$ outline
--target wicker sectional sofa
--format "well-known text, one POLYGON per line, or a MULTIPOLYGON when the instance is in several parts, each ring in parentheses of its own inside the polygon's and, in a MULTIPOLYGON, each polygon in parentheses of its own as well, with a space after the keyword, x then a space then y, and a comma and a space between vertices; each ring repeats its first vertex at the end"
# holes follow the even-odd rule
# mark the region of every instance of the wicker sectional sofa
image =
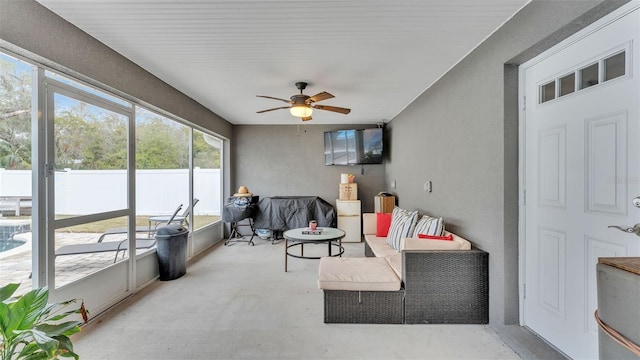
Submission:
POLYGON ((386 238, 376 236, 376 214, 364 213, 363 218, 364 248, 365 258, 321 258, 318 277, 319 287, 324 291, 324 323, 395 323, 418 324, 488 324, 488 253, 471 247, 471 243, 452 233, 453 241, 434 241, 410 238, 404 239, 400 253, 386 244, 386 238))

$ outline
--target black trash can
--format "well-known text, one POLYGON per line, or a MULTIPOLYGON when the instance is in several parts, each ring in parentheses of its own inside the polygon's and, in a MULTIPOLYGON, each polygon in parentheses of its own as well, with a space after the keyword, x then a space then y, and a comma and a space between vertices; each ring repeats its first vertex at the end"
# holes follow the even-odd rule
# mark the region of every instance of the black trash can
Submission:
POLYGON ((157 253, 159 264, 159 277, 161 281, 173 280, 178 278, 186 273, 187 244, 188 238, 188 230, 184 228, 181 224, 170 224, 157 228, 155 237, 157 241, 157 253))

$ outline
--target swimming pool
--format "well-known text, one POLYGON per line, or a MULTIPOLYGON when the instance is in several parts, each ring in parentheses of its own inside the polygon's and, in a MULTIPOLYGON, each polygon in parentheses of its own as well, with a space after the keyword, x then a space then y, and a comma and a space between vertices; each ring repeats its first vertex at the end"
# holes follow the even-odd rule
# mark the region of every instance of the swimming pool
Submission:
POLYGON ((0 253, 11 250, 25 244, 27 242, 25 241, 14 239, 7 239, 5 240, 0 240, 0 253))
POLYGON ((13 238, 17 234, 24 233, 30 231, 31 224, 30 220, 22 220, 0 219, 0 253, 7 252, 25 244, 26 241, 13 238))

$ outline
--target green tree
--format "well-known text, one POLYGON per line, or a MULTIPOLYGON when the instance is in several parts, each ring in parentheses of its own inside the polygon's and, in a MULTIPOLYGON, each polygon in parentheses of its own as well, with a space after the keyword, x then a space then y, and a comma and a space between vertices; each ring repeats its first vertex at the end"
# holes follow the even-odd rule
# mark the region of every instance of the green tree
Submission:
POLYGON ((188 161, 189 157, 188 150, 188 128, 183 126, 171 126, 161 118, 157 117, 153 117, 146 120, 137 122, 136 131, 136 169, 184 169, 189 167, 188 161))
POLYGON ((87 125, 85 121, 72 110, 66 110, 55 116, 54 127, 54 143, 53 141, 55 163, 57 168, 62 168, 81 169, 82 155, 84 149, 88 141, 87 136, 87 125))
POLYGON ((198 131, 194 131, 193 145, 194 159, 194 166, 199 167, 205 169, 220 169, 220 149, 206 142, 204 137, 204 133, 198 131))
POLYGON ((54 135, 55 163, 58 168, 68 168, 82 170, 93 170, 126 169, 127 163, 127 121, 120 115, 78 102, 71 108, 58 111, 55 118, 54 135))
POLYGON ((18 70, 18 62, 8 57, 0 56, 0 167, 10 169, 31 169, 31 117, 30 113, 31 105, 31 72, 24 69, 18 70))
POLYGON ((89 123, 88 126, 88 131, 94 140, 84 148, 82 166, 85 169, 99 169, 106 170, 127 168, 127 122, 119 115, 112 113, 108 113, 103 117, 102 121, 89 123))

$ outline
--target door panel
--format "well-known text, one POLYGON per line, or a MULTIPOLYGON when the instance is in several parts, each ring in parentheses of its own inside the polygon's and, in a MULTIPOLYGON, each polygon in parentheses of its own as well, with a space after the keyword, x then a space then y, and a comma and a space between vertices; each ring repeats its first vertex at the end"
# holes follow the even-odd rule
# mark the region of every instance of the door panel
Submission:
POLYGON ((615 179, 626 179, 627 165, 627 112, 591 119, 587 119, 585 128, 586 155, 587 211, 595 213, 626 215, 628 199, 626 191, 627 187, 620 183, 615 179))
POLYGON ((540 179, 539 201, 540 205, 564 208, 565 204, 566 174, 566 166, 565 162, 566 158, 566 128, 564 126, 552 129, 540 131, 538 150, 539 148, 539 167, 538 171, 540 179))
POLYGON ((640 256, 640 245, 635 235, 609 229, 609 225, 631 226, 640 221, 640 210, 632 206, 632 199, 640 194, 640 143, 638 103, 639 93, 638 79, 632 74, 638 63, 637 46, 640 18, 637 11, 626 8, 627 14, 617 13, 618 18, 604 19, 549 52, 523 66, 525 101, 523 136, 523 188, 526 198, 523 208, 523 239, 525 262, 522 280, 527 292, 523 293, 523 323, 572 358, 598 358, 597 326, 593 317, 597 304, 595 265, 599 256, 640 256), (617 72, 610 71, 607 77, 605 69, 615 62, 617 72))
POLYGON ((566 236, 564 232, 541 228, 539 231, 539 258, 542 262, 539 268, 539 297, 538 302, 541 307, 561 318, 565 317, 565 294, 564 290, 566 286, 565 259, 566 236))

